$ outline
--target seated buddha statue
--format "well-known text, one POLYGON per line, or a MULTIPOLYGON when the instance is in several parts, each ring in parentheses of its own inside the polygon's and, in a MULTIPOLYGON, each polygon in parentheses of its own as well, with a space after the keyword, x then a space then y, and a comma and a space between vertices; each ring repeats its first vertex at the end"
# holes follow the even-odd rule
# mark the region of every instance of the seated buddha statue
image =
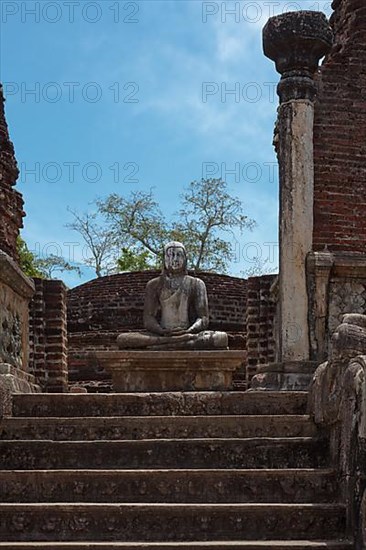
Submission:
POLYGON ((117 342, 119 349, 188 350, 228 349, 228 338, 226 332, 208 331, 209 319, 208 298, 205 284, 201 279, 188 275, 186 251, 184 245, 178 242, 170 242, 164 248, 164 261, 162 275, 149 281, 146 287, 143 319, 145 331, 124 333, 118 335, 117 342))

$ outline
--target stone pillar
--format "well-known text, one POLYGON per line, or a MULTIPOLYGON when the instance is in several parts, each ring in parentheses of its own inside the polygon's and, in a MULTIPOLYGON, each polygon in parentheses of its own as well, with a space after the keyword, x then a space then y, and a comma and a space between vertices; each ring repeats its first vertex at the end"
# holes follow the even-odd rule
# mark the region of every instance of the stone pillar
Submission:
POLYGON ((67 332, 67 323, 66 288, 63 282, 58 280, 46 280, 34 278, 36 292, 30 304, 30 372, 35 376, 43 391, 52 392, 68 392, 68 379, 67 356, 68 351, 67 332))
POLYGON ((308 361, 310 356, 310 343, 308 321, 309 310, 306 271, 306 256, 312 249, 314 164, 313 159, 313 134, 314 102, 316 91, 314 77, 320 59, 330 50, 333 34, 325 15, 319 12, 302 11, 288 13, 270 18, 263 31, 264 54, 274 61, 281 78, 278 88, 280 103, 275 141, 279 160, 280 180, 280 224, 279 233, 280 255, 279 296, 279 323, 278 362, 308 361))

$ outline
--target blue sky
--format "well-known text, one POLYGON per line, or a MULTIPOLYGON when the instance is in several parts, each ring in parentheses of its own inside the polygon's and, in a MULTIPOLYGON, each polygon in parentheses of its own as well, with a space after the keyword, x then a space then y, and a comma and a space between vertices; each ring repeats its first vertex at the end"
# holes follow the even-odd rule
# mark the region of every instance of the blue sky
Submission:
MULTIPOLYGON (((5 84, 7 118, 21 173, 18 188, 24 194, 26 213, 23 234, 30 248, 43 254, 58 253, 68 257, 72 249, 75 260, 81 261, 83 245, 78 236, 64 226, 70 219, 68 206, 81 212, 90 209, 93 200, 113 192, 128 194, 133 190, 149 190, 152 186, 164 213, 169 216, 177 209, 180 193, 190 181, 206 176, 223 177, 234 194, 243 200, 247 214, 258 222, 257 228, 241 236, 229 270, 235 276, 250 267, 253 255, 269 258, 268 271, 276 268, 278 201, 277 165, 272 146, 272 137, 277 105, 275 90, 278 78, 273 65, 262 53, 261 30, 270 15, 297 9, 319 9, 330 15, 330 1, 298 0, 294 2, 280 1, 203 2, 196 0, 95 1, 1 1, 1 81, 5 84)), ((94 277, 92 270, 84 268, 82 278, 70 273, 61 276, 70 287, 94 277)))

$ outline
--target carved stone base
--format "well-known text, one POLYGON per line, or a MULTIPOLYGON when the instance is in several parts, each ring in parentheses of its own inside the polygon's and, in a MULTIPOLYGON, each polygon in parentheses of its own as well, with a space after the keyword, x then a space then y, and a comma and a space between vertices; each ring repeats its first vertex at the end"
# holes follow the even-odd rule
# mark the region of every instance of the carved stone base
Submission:
POLYGON ((217 351, 147 351, 115 351, 97 352, 95 356, 101 366, 111 373, 112 377, 114 390, 118 392, 171 391, 201 391, 226 390, 231 389, 233 372, 242 366, 245 357, 242 351, 231 351, 227 350, 217 351))
POLYGON ((22 272, 17 264, 6 254, 0 249, 0 364, 4 363, 13 365, 26 371, 28 366, 29 334, 29 302, 34 293, 35 288, 33 281, 22 272))
POLYGON ((290 362, 269 364, 258 367, 256 375, 252 378, 250 390, 286 391, 307 391, 309 387, 318 363, 311 361, 292 361, 290 362))
POLYGON ((16 393, 37 393, 41 391, 41 389, 35 382, 35 377, 27 373, 20 369, 16 368, 9 364, 4 363, 0 363, 0 417, 11 415, 12 401, 12 395, 16 393))

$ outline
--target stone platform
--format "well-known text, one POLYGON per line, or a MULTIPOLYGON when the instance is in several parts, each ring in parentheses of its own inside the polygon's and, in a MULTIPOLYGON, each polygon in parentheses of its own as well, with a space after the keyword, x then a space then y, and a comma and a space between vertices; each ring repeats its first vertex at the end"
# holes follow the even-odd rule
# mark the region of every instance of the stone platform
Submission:
POLYGON ((115 392, 171 391, 190 391, 223 390, 231 389, 233 373, 241 366, 245 359, 243 352, 226 350, 210 351, 114 351, 96 352, 93 356, 104 369, 111 373, 115 392))

